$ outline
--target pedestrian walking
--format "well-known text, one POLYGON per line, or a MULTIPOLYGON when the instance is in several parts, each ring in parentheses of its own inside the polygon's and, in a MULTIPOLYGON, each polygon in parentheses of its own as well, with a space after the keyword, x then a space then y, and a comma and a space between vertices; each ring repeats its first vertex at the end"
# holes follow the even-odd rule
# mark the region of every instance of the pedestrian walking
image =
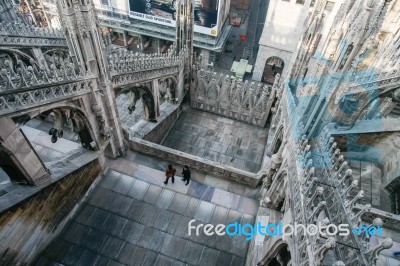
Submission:
POLYGON ((169 177, 170 178, 172 178, 172 183, 174 183, 174 178, 176 171, 176 169, 171 165, 173 164, 169 164, 167 169, 166 172, 166 179, 164 183, 164 184, 168 184, 169 177))
POLYGON ((182 174, 183 176, 182 181, 186 181, 186 184, 184 185, 188 185, 190 180, 190 170, 188 166, 186 164, 183 168, 182 174))

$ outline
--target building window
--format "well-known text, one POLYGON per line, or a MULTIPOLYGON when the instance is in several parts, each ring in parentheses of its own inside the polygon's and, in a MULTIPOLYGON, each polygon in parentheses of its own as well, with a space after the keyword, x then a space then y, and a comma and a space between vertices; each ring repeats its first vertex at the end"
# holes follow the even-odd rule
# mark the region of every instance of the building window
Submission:
POLYGON ((290 0, 281 0, 283 1, 290 2, 290 0))
POLYGON ((329 12, 333 10, 335 3, 330 1, 327 1, 326 5, 325 6, 325 11, 328 11, 329 12))
POLYGON ((313 7, 315 5, 315 1, 317 0, 312 0, 310 4, 310 7, 313 7))
POLYGON ((305 0, 296 0, 296 4, 304 4, 305 2, 305 0))
POLYGON ((109 0, 101 0, 101 4, 104 5, 108 6, 109 4, 109 0))
POLYGON ((391 205, 391 212, 395 214, 400 214, 400 191, 395 191, 390 195, 391 205))

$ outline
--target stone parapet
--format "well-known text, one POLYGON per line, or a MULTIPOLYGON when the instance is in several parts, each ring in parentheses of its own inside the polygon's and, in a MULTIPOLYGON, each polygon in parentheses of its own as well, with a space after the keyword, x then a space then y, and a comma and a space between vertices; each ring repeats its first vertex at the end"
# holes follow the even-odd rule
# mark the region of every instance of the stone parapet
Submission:
POLYGON ((130 136, 129 143, 131 149, 140 152, 174 162, 174 163, 182 165, 187 165, 191 168, 208 174, 213 176, 235 182, 252 187, 257 187, 261 180, 261 175, 254 174, 246 171, 241 170, 228 166, 186 153, 182 152, 135 137, 130 136))

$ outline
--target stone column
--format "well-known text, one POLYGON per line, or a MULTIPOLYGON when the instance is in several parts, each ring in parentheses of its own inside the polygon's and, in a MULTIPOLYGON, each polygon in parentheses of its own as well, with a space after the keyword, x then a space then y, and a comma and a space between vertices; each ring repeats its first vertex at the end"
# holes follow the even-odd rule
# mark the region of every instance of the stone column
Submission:
POLYGON ((123 33, 124 46, 127 47, 128 43, 127 45, 127 40, 126 33, 124 30, 123 32, 122 35, 123 33))
POLYGON ((159 80, 153 80, 151 86, 152 91, 154 99, 154 105, 156 117, 157 119, 160 115, 160 109, 159 92, 159 80))
POLYGON ((144 48, 143 47, 143 39, 142 35, 139 35, 139 47, 142 52, 144 48))
POLYGON ((36 185, 40 185, 49 180, 50 176, 43 163, 34 150, 22 132, 10 117, 0 117, 0 126, 2 129, 0 132, 0 142, 3 149, 7 151, 11 163, 16 167, 16 172, 8 172, 7 174, 12 178, 22 178, 15 176, 19 174, 31 184, 36 185))
POLYGON ((45 67, 43 68, 49 69, 45 59, 43 53, 40 48, 32 48, 32 51, 34 56, 36 60, 36 62, 38 62, 40 67, 45 67))

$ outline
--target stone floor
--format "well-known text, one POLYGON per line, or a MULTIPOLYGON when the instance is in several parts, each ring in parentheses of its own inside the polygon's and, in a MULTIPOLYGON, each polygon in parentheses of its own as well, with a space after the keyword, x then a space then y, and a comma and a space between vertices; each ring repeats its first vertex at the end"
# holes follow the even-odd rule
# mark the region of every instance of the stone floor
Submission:
POLYGON ((48 131, 42 127, 38 127, 41 129, 34 128, 26 125, 21 128, 27 138, 39 156, 48 168, 52 164, 61 160, 63 160, 73 154, 77 153, 81 153, 85 151, 81 144, 75 141, 72 141, 73 137, 72 134, 65 133, 66 139, 63 135, 63 138, 59 138, 56 143, 51 143, 51 137, 48 133, 48 131))
POLYGON ((241 194, 236 194, 223 189, 217 180, 212 187, 201 174, 194 172, 193 179, 187 187, 177 174, 175 184, 163 185, 164 167, 168 162, 162 162, 144 155, 134 153, 125 158, 109 162, 109 170, 58 237, 49 247, 36 265, 46 265, 58 263, 65 265, 167 265, 202 265, 206 266, 217 265, 244 265, 249 243, 244 236, 222 236, 188 235, 187 224, 192 219, 196 219, 197 223, 227 224, 237 221, 241 223, 253 223, 258 207, 258 201, 247 196, 254 195, 252 189, 241 189, 241 194), (147 162, 147 165, 138 164, 142 160, 147 162))
POLYGON ((162 145, 181 151, 240 169, 254 173, 258 172, 261 166, 265 147, 267 140, 267 131, 262 128, 209 113, 188 108, 184 110, 163 142, 162 145))

